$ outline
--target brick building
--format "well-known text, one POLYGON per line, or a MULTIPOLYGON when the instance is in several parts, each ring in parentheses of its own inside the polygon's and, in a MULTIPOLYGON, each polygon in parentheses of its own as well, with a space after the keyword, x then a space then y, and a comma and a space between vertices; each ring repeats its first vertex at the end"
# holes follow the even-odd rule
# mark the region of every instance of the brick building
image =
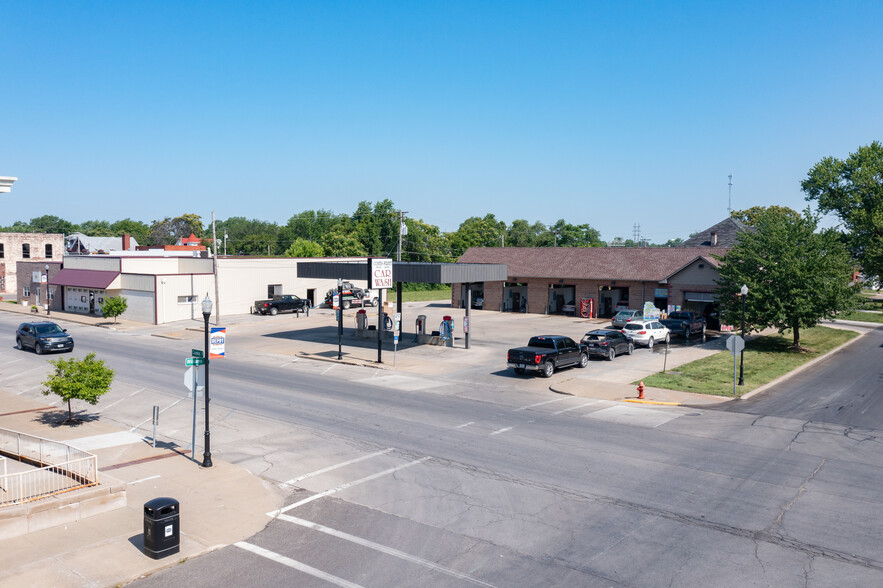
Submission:
POLYGON ((64 251, 64 236, 60 234, 28 233, 0 233, 0 295, 7 294, 15 295, 19 291, 17 281, 17 269, 16 265, 19 261, 44 263, 49 262, 61 262, 64 251))
MULTIPOLYGON (((482 309, 501 311, 579 315, 581 302, 592 306, 591 316, 610 317, 620 308, 641 309, 647 301, 665 312, 678 307, 703 313, 710 311, 715 301, 714 291, 717 286, 719 261, 713 256, 724 256, 729 249, 721 247, 627 248, 469 248, 457 262, 507 264, 508 279, 504 282, 488 282, 472 285, 473 299, 482 298, 482 309)), ((465 303, 465 285, 453 284, 452 305, 461 308, 465 303)))

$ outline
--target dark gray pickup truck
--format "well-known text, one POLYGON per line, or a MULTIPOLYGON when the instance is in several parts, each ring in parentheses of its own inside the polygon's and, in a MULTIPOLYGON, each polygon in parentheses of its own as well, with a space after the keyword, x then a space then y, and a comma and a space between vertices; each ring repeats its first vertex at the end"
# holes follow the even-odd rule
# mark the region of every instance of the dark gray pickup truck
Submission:
POLYGON ((668 327, 672 335, 682 335, 687 338, 692 335, 697 334, 704 335, 706 331, 706 322, 705 318, 695 312, 687 311, 676 311, 668 314, 668 318, 659 321, 665 326, 668 327))
POLYGON ((522 374, 526 371, 538 371, 544 377, 551 377, 555 370, 559 368, 574 365, 584 368, 588 363, 588 353, 586 345, 579 343, 568 337, 555 335, 533 336, 526 347, 515 348, 508 351, 507 358, 508 365, 512 366, 517 374, 522 374))
POLYGON ((295 295, 282 295, 266 300, 259 300, 255 301, 254 306, 255 312, 261 314, 268 314, 274 316, 280 312, 307 312, 310 304, 310 300, 302 299, 295 295))

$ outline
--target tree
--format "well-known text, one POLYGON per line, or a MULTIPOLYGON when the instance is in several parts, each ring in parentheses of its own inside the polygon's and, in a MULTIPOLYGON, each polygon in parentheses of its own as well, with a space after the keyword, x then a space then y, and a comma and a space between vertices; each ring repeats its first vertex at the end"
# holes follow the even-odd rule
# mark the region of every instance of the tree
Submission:
MULTIPOLYGON (((599 232, 588 224, 574 225, 567 223, 564 219, 560 219, 554 224, 548 227, 548 231, 552 235, 551 244, 561 247, 574 247, 599 246, 601 242, 599 232)), ((546 243, 550 240, 547 236, 546 243)))
POLYGON ((730 217, 750 226, 755 226, 758 218, 762 213, 769 212, 787 215, 796 220, 801 218, 802 214, 790 208, 773 205, 766 207, 760 206, 756 206, 743 210, 731 211, 730 217))
POLYGON ((222 243, 224 235, 228 234, 229 248, 238 253, 253 255, 277 255, 283 253, 285 248, 278 243, 279 226, 275 223, 253 219, 249 220, 244 217, 232 217, 224 221, 217 223, 217 235, 221 247, 218 251, 223 251, 222 243))
POLYGON ((320 244, 326 255, 337 257, 348 257, 352 256, 359 257, 368 255, 368 254, 361 242, 351 233, 347 233, 341 227, 337 227, 324 235, 320 241, 320 244))
POLYGON ((483 218, 471 217, 462 222, 457 231, 450 235, 453 256, 458 259, 469 247, 499 247, 504 245, 502 237, 506 231, 505 223, 496 219, 495 215, 488 213, 483 218))
POLYGON ((139 245, 147 245, 150 239, 150 227, 145 223, 141 221, 137 221, 127 218, 113 222, 110 226, 113 236, 121 236, 124 234, 128 234, 136 240, 139 245))
POLYGON ((186 238, 193 234, 197 237, 203 237, 203 226, 200 215, 189 213, 173 218, 167 217, 161 221, 153 221, 150 228, 150 239, 153 245, 174 245, 179 239, 186 238))
POLYGON ((285 252, 285 256, 290 257, 320 257, 324 255, 324 250, 320 244, 298 237, 294 242, 285 252))
POLYGON ((56 394, 68 405, 68 417, 67 422, 73 422, 72 412, 70 403, 72 399, 82 400, 92 405, 97 404, 99 397, 108 392, 114 376, 114 370, 106 366, 104 361, 95 359, 95 353, 90 353, 81 360, 74 358, 68 360, 62 359, 49 361, 55 368, 55 372, 49 375, 46 381, 41 384, 46 387, 42 390, 43 395, 56 394))
POLYGON ((349 223, 349 219, 344 215, 337 215, 328 210, 306 210, 289 218, 288 223, 279 229, 279 237, 282 247, 286 248, 299 238, 314 242, 319 241, 322 236, 341 223, 349 223))
POLYGON ((111 237, 116 236, 111 228, 109 221, 97 220, 90 220, 79 224, 77 230, 85 235, 97 237, 111 237))
POLYGON ((38 233, 59 233, 70 234, 76 231, 75 225, 65 220, 53 215, 43 215, 43 216, 31 219, 30 223, 31 231, 38 233))
POLYGON ((867 277, 878 280, 883 277, 883 144, 875 140, 870 145, 861 147, 844 161, 829 156, 824 158, 810 170, 807 177, 801 184, 807 200, 816 200, 822 213, 834 212, 848 231, 847 238, 850 249, 867 277))
POLYGON ((353 217, 355 232, 364 249, 368 255, 385 257, 391 255, 397 248, 399 230, 398 223, 398 214, 393 203, 388 198, 374 204, 373 209, 367 201, 360 202, 353 217))
POLYGON ((105 298, 102 308, 102 313, 104 317, 110 318, 114 318, 114 323, 117 323, 116 319, 126 311, 128 306, 126 297, 121 296, 105 298))
POLYGON ((798 219, 778 211, 766 211, 757 216, 755 226, 758 231, 742 233, 738 242, 724 257, 716 257, 722 261, 717 293, 724 322, 735 324, 740 323, 742 303, 739 293, 742 285, 747 285, 749 293, 746 299, 746 324, 749 331, 775 326, 780 332, 793 329, 793 349, 800 350, 800 330, 817 325, 821 319, 831 317, 854 306, 858 287, 850 284, 852 268, 850 256, 837 231, 832 229, 816 232, 819 218, 807 210, 798 219))

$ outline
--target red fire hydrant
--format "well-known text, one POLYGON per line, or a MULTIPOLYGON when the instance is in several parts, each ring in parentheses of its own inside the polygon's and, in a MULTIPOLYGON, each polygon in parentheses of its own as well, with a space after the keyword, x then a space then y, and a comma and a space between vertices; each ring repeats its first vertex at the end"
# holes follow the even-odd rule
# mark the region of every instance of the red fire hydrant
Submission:
POLYGON ((637 387, 638 395, 638 399, 644 399, 644 384, 642 380, 637 387))

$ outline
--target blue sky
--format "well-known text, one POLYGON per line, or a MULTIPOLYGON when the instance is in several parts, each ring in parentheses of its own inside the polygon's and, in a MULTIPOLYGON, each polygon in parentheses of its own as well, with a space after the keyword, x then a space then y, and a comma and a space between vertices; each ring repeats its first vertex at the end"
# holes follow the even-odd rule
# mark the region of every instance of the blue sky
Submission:
POLYGON ((7 0, 0 7, 0 88, 0 174, 20 177, 11 194, 0 196, 0 226, 50 213, 74 222, 131 218, 146 221, 193 212, 207 219, 240 216, 284 223, 297 211, 322 208, 351 214, 359 201, 389 199, 411 216, 453 231, 465 218, 492 213, 508 223, 517 218, 551 223, 560 218, 597 227, 604 239, 631 238, 635 224, 655 243, 701 230, 727 217, 727 175, 733 174, 732 208, 779 204, 801 210, 807 205, 798 185, 812 165, 826 155, 842 157, 883 136, 883 2, 332 2, 51 2, 7 0))

